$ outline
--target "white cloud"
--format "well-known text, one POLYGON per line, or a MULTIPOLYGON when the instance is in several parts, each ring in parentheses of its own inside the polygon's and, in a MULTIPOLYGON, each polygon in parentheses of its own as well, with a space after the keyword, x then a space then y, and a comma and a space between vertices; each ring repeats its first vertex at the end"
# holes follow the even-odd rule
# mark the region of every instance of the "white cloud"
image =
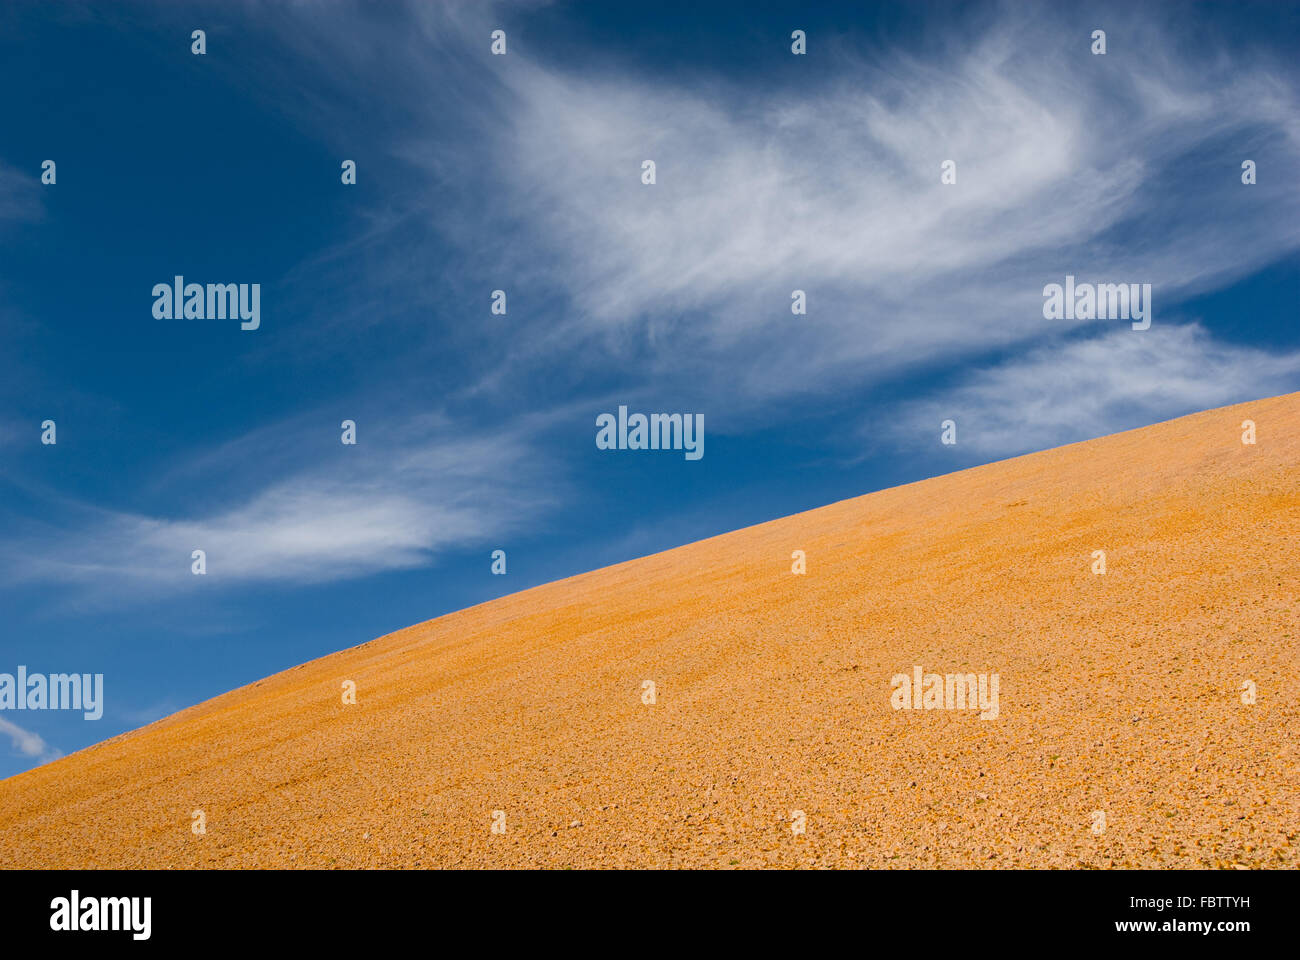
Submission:
MULTIPOLYGON (((1069 14, 1008 5, 973 29, 936 16, 927 23, 927 59, 889 47, 862 56, 831 44, 807 59, 807 81, 773 81, 760 73, 660 71, 606 49, 551 60, 517 36, 507 57, 490 57, 484 37, 519 5, 416 6, 412 29, 363 37, 357 31, 392 29, 347 18, 280 21, 286 45, 315 60, 334 47, 340 79, 401 121, 387 149, 425 174, 426 191, 412 199, 432 232, 461 246, 462 268, 510 278, 511 291, 555 307, 512 325, 508 351, 486 334, 480 352, 500 365, 481 374, 476 397, 498 397, 558 370, 567 382, 616 381, 628 393, 645 387, 713 411, 717 430, 770 422, 777 402, 903 377, 922 365, 954 362, 1035 343, 1042 334, 1041 288, 1067 275, 1154 284, 1158 304, 1224 285, 1300 248, 1300 196, 1294 190, 1241 187, 1238 162, 1246 149, 1276 172, 1300 165, 1300 90, 1294 65, 1238 55, 1164 10, 1116 8, 1106 20, 1123 47, 1097 58, 1069 14), (796 287, 809 293, 809 317, 792 317, 788 297, 796 287), (958 185, 939 184, 940 162, 957 161, 958 185), (639 183, 643 159, 657 161, 658 184, 639 183), (377 76, 369 51, 383 47, 390 70, 377 76)), ((377 229, 365 242, 390 250, 373 269, 407 271, 408 243, 377 229)), ((329 103, 304 111, 319 131, 331 129, 329 103)))
POLYGON ((1146 331, 1118 330, 1097 338, 1062 345, 1046 345, 1001 365, 975 372, 953 391, 906 407, 896 438, 902 443, 935 442, 942 419, 957 420, 960 447, 988 455, 1013 455, 1082 440, 1169 419, 1200 410, 1295 391, 1300 384, 1300 352, 1280 353, 1233 345, 1216 340, 1197 324, 1178 326, 1156 324, 1146 331))
MULTIPOLYGON (((444 418, 426 417, 386 429, 372 420, 360 421, 358 446, 339 445, 332 455, 219 509, 174 519, 127 512, 84 510, 79 522, 6 546, 8 576, 16 580, 35 579, 78 584, 110 591, 119 585, 183 587, 197 584, 260 581, 321 582, 425 565, 441 551, 505 535, 553 504, 564 478, 552 473, 542 494, 536 478, 549 467, 529 434, 536 422, 526 417, 508 432, 470 436, 454 431, 444 418), (206 551, 206 579, 191 574, 191 551, 206 551)), ((302 431, 284 430, 281 436, 302 438, 302 431)), ((183 468, 176 473, 183 478, 193 472, 183 468)))
MULTIPOLYGON (((1280 80, 1265 64, 1181 60, 1172 53, 1176 34, 1139 23, 1124 24, 1125 35, 1145 56, 1108 68, 1061 25, 1007 18, 940 68, 896 54, 877 62, 836 62, 837 84, 773 90, 695 80, 690 88, 654 78, 521 63, 503 77, 512 85, 500 141, 488 152, 508 186, 502 198, 522 224, 529 269, 541 270, 574 304, 559 325, 571 344, 597 336, 634 377, 639 370, 683 384, 712 383, 723 368, 727 400, 736 405, 903 371, 910 366, 1011 346, 1041 335, 1041 285, 1070 273, 1153 283, 1162 302, 1259 268, 1300 245, 1300 196, 1293 191, 1250 194, 1239 185, 1237 149, 1207 183, 1187 158, 1219 139, 1242 146, 1269 130, 1272 166, 1283 171, 1300 163, 1294 74, 1280 80), (795 287, 808 291, 810 317, 791 317, 788 296, 795 287), (939 184, 940 162, 957 161, 958 185, 939 184), (641 160, 657 161, 658 184, 640 184, 641 160)), ((548 328, 546 345, 566 349, 565 341, 548 328)))
POLYGON ((38 764, 49 762, 62 756, 61 752, 51 746, 39 735, 22 728, 0 716, 0 732, 9 736, 12 742, 12 747, 24 756, 37 759, 38 764))

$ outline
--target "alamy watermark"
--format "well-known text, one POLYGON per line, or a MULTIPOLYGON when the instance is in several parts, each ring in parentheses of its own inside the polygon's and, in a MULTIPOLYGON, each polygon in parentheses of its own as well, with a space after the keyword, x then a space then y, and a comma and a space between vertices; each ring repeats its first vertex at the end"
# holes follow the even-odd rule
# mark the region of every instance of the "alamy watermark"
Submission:
POLYGON ((134 940, 149 940, 151 935, 151 897, 82 897, 77 889, 73 889, 68 897, 57 897, 51 900, 50 930, 61 932, 98 931, 130 931, 134 940))
POLYGON ((172 284, 160 283, 153 285, 152 294, 154 298, 153 315, 155 319, 232 319, 239 317, 241 329, 247 331, 257 330, 260 325, 260 283, 214 284, 185 283, 182 275, 176 275, 172 284))
POLYGON ((1131 319, 1133 330, 1147 330, 1151 323, 1151 283, 1076 284, 1074 275, 1067 275, 1064 286, 1052 282, 1043 288, 1043 317, 1050 320, 1131 319))
POLYGON ((602 413, 595 418, 598 429, 595 441, 599 450, 684 450, 686 460, 700 460, 704 453, 704 435, 703 414, 628 414, 626 405, 619 405, 617 419, 611 413, 602 413))
POLYGON ((19 665, 16 674, 0 673, 0 710, 82 710, 87 721, 101 719, 103 711, 103 674, 30 674, 24 665, 19 665))
POLYGON ((936 709, 979 709, 981 720, 996 719, 999 713, 998 693, 999 674, 925 674, 920 665, 914 666, 912 675, 898 674, 891 679, 891 705, 894 710, 905 709, 929 710, 936 709))

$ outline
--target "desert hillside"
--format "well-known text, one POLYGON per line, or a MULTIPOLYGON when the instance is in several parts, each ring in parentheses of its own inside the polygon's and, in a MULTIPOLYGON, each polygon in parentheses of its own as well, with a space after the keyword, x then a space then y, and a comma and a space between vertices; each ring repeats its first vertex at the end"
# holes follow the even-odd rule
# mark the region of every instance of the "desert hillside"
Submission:
POLYGON ((135 731, 0 783, 0 865, 48 867, 664 867, 1300 866, 1300 393, 1223 409, 890 489, 522 592, 400 631, 262 680, 135 731), (923 673, 998 676, 996 718, 977 709, 898 709, 894 677, 923 673), (1242 420, 1256 422, 1257 444, 1242 444, 1242 420), (806 574, 792 573, 794 551, 806 553, 806 574), (356 704, 343 703, 344 681, 355 682, 356 704), (1105 551, 1105 574, 1094 572, 1096 550, 1105 551), (206 834, 190 829, 202 809, 206 834))

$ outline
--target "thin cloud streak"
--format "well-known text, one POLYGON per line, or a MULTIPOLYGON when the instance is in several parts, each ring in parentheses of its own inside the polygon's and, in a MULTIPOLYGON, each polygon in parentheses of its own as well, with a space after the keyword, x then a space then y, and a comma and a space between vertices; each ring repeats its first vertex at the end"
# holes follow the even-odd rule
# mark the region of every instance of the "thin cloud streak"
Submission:
POLYGON ((14 750, 26 757, 35 758, 38 764, 49 762, 63 756, 62 752, 52 747, 40 736, 19 726, 0 716, 0 733, 9 736, 14 750))
MULTIPOLYGON (((317 583, 427 565, 442 551, 505 535, 553 507, 565 484, 527 433, 534 421, 526 420, 512 431, 470 436, 452 431, 443 417, 408 420, 388 431, 362 432, 357 447, 340 446, 338 456, 268 485, 242 500, 210 514, 177 519, 85 508, 65 526, 5 544, 2 562, 12 580, 69 583, 109 597, 124 586, 142 592, 257 582, 317 583), (203 549, 208 573, 200 577, 191 572, 191 551, 203 549), (547 493, 538 493, 537 471, 553 469, 547 493)), ((76 511, 67 507, 59 513, 67 518, 76 511)))
POLYGON ((1043 347, 1001 365, 976 371, 950 393, 909 405, 897 420, 900 426, 893 439, 903 447, 937 443, 941 420, 952 419, 958 424, 958 445, 986 456, 1009 456, 1096 437, 1207 409, 1300 389, 1300 352, 1277 353, 1229 344, 1211 337, 1199 324, 1152 327, 1149 331, 1118 330, 1096 339, 1043 347))

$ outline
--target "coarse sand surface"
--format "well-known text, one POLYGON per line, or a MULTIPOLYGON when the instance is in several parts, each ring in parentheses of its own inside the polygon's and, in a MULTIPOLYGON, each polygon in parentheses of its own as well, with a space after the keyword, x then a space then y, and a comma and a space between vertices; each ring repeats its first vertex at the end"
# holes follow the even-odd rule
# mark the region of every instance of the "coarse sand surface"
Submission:
POLYGON ((1296 868, 1300 816, 1297 763, 1300 704, 1300 393, 1226 408, 893 488, 506 596, 311 661, 0 783, 0 867, 1200 867, 1296 868), (967 709, 894 709, 892 677, 926 672, 999 675, 998 717, 967 709), (1242 420, 1254 420, 1259 442, 1242 444, 1242 420), (793 551, 806 552, 806 575, 792 573, 793 551), (343 703, 344 681, 356 683, 356 704, 343 703), (191 830, 194 811, 203 810, 206 834, 191 830), (1095 550, 1105 551, 1105 574, 1093 573, 1095 550))

